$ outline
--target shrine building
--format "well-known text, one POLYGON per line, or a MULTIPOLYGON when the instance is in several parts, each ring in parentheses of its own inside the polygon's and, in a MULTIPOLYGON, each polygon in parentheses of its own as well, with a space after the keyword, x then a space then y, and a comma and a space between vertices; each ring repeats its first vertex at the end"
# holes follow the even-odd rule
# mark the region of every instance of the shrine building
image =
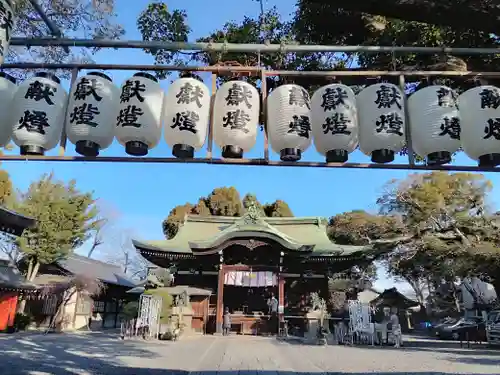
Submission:
MULTIPOLYGON (((33 293, 36 289, 36 285, 28 281, 20 274, 18 269, 8 260, 0 260, 0 332, 6 330, 13 329, 15 315, 19 296, 26 293, 33 293)), ((4 207, 0 206, 0 232, 16 236, 20 236, 26 228, 30 228, 36 225, 35 220, 12 211, 4 207)))
POLYGON ((174 275, 174 285, 207 290, 209 295, 202 298, 190 298, 194 314, 192 322, 194 329, 208 333, 220 333, 222 329, 224 308, 229 309, 233 326, 238 325, 241 333, 269 333, 269 324, 265 325, 270 313, 268 301, 272 294, 277 300, 279 321, 304 321, 304 316, 307 311, 307 298, 311 292, 318 292, 328 301, 328 275, 348 270, 355 265, 372 262, 377 255, 386 250, 380 246, 348 246, 332 243, 327 235, 327 219, 315 217, 262 217, 257 207, 250 207, 243 217, 228 217, 187 215, 174 238, 157 241, 133 241, 134 245, 143 257, 157 266, 171 269, 174 275))

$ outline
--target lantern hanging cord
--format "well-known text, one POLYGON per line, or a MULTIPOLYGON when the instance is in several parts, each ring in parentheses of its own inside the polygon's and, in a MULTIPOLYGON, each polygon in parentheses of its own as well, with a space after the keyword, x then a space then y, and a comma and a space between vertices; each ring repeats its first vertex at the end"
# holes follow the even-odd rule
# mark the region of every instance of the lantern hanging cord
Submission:
MULTIPOLYGON (((29 0, 30 3, 34 9, 38 14, 46 25, 54 38, 62 38, 63 36, 62 32, 61 31, 53 21, 49 19, 49 18, 43 9, 40 5, 37 0, 29 0)), ((70 52, 69 47, 67 46, 62 46, 64 51, 69 54, 70 52)))

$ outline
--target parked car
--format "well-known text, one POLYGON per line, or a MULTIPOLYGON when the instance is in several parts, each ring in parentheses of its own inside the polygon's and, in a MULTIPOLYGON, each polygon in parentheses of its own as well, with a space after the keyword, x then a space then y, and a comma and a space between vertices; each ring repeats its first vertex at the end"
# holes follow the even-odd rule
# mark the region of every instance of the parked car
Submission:
POLYGON ((436 332, 437 337, 441 339, 448 340, 457 340, 461 339, 465 340, 468 332, 469 339, 472 340, 473 339, 479 341, 486 341, 486 324, 481 317, 473 318, 461 319, 454 324, 441 326, 436 332))
POLYGON ((487 342, 489 346, 500 346, 500 310, 493 310, 488 315, 487 327, 486 328, 487 342))
POLYGON ((446 326, 450 326, 456 324, 458 321, 458 319, 454 318, 447 317, 439 321, 431 327, 432 332, 434 335, 439 337, 440 330, 444 327, 446 326))

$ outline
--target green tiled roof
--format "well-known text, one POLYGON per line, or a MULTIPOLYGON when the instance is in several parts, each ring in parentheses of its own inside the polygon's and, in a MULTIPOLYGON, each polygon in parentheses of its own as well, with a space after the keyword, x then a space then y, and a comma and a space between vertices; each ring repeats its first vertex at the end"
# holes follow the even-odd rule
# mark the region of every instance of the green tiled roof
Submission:
POLYGON ((332 256, 349 255, 371 249, 371 246, 350 246, 334 244, 329 239, 326 232, 327 219, 316 217, 289 217, 285 218, 257 217, 247 214, 242 217, 220 217, 216 216, 204 217, 193 215, 188 215, 174 238, 168 240, 150 241, 133 240, 135 247, 140 250, 192 254, 194 250, 210 249, 216 247, 230 239, 251 237, 272 239, 291 251, 308 252, 318 256, 332 256))

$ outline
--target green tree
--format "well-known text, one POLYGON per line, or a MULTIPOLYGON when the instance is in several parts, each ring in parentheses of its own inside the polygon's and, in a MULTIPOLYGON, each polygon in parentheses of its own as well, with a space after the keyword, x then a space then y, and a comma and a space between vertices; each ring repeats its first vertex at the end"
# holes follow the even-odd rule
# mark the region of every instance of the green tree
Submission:
POLYGON ((494 278, 500 254, 498 250, 494 217, 488 212, 486 202, 491 183, 481 175, 465 173, 450 174, 438 172, 412 175, 405 179, 390 181, 378 202, 381 210, 379 215, 373 215, 360 210, 334 216, 330 219, 328 231, 330 238, 338 243, 359 245, 368 244, 374 240, 394 238, 400 238, 401 242, 384 262, 389 273, 398 279, 404 280, 412 287, 419 302, 423 303, 426 289, 435 290, 437 286, 445 282, 449 284, 470 273, 480 273, 494 278))
POLYGON ((270 217, 292 217, 293 214, 287 203, 281 200, 277 200, 271 203, 262 205, 258 200, 256 196, 252 194, 248 194, 242 199, 236 188, 232 187, 221 187, 215 189, 206 197, 201 197, 196 205, 188 203, 174 207, 162 224, 163 232, 167 238, 173 238, 177 232, 179 227, 183 222, 187 214, 194 214, 204 216, 228 216, 239 217, 243 215, 251 201, 256 202, 257 206, 262 208, 263 215, 270 217))
MULTIPOLYGON (((417 21, 444 26, 453 26, 457 28, 463 28, 466 19, 466 27, 491 32, 495 32, 496 28, 496 23, 500 15, 500 11, 494 2, 478 0, 418 0, 409 2, 404 0, 387 0, 375 1, 353 0, 335 0, 335 7, 351 11, 371 13, 409 21, 417 21)), ((326 0, 303 0, 303 3, 312 4, 328 4, 332 2, 326 0)))
MULTIPOLYGON (((123 27, 117 23, 115 11, 115 0, 38 0, 38 2, 49 18, 61 31, 64 36, 71 37, 81 37, 89 39, 117 39, 125 33, 123 27)), ((6 62, 32 61, 36 62, 59 63, 79 61, 92 62, 92 55, 98 49, 72 49, 68 55, 62 47, 11 47, 6 62)), ((50 35, 50 31, 28 0, 16 1, 17 7, 17 19, 12 35, 38 38, 50 35)), ((25 75, 22 70, 16 74, 21 78, 25 75)), ((69 72, 64 72, 67 77, 69 72)))
POLYGON ((185 216, 192 213, 193 207, 191 204, 187 203, 186 204, 177 206, 172 209, 169 214, 167 218, 163 221, 162 226, 164 234, 168 238, 173 238, 177 232, 179 227, 185 219, 185 216))
POLYGON ((271 217, 292 217, 294 216, 288 204, 284 201, 280 200, 276 200, 276 201, 272 203, 266 204, 263 207, 264 213, 265 211, 266 216, 271 217))
POLYGON ((16 240, 18 245, 24 256, 28 267, 26 276, 29 281, 33 281, 37 275, 40 265, 49 264, 64 258, 87 240, 97 225, 95 219, 98 213, 92 193, 84 193, 79 191, 76 186, 76 181, 72 180, 67 184, 57 180, 52 174, 42 176, 39 180, 32 183, 27 192, 19 193, 19 199, 15 206, 17 211, 35 219, 37 223, 35 227, 24 231, 23 235, 16 240))
POLYGON ((232 187, 221 187, 213 190, 208 196, 205 200, 206 204, 210 211, 211 215, 218 216, 240 216, 244 213, 244 209, 242 201, 239 193, 236 188, 232 187))
POLYGON ((0 205, 2 206, 6 206, 8 207, 14 195, 14 191, 11 179, 8 172, 4 170, 0 170, 0 205))
POLYGON ((253 194, 247 193, 249 194, 246 194, 242 201, 242 202, 244 209, 248 209, 252 204, 255 204, 259 210, 261 212, 262 216, 266 216, 266 214, 263 206, 258 202, 257 197, 253 194))
POLYGON ((450 284, 465 276, 478 273, 490 278, 499 286, 498 267, 500 255, 496 217, 487 209, 487 194, 491 189, 491 182, 478 174, 433 172, 412 175, 401 181, 394 180, 389 183, 385 193, 378 200, 382 214, 395 215, 401 218, 407 239, 388 259, 388 268, 391 273, 408 281, 412 286, 426 284, 431 291, 436 290, 439 285, 445 282, 450 284))
MULTIPOLYGON (((0 206, 10 209, 15 201, 15 191, 11 180, 8 172, 4 170, 0 170, 0 206)), ((13 264, 17 264, 17 263, 20 258, 20 252, 18 247, 15 241, 15 236, 4 232, 0 232, 0 249, 8 258, 13 264)))
POLYGON ((365 245, 369 244, 373 241, 403 235, 404 229, 400 220, 393 216, 383 216, 369 213, 363 210, 355 210, 336 215, 330 218, 328 226, 328 235, 332 241, 339 244, 352 245, 365 245))
MULTIPOLYGON (((343 66, 345 58, 332 54, 318 54, 314 53, 300 54, 277 53, 273 54, 263 54, 259 57, 256 53, 204 52, 172 52, 159 49, 145 51, 154 57, 157 64, 186 64, 190 62, 195 62, 210 65, 221 63, 239 64, 243 66, 261 66, 274 69, 307 70, 327 69, 336 66, 343 66)), ((265 11, 262 7, 261 14, 257 17, 244 16, 240 22, 232 21, 226 23, 208 35, 197 39, 197 42, 232 43, 263 43, 286 44, 295 43, 296 39, 292 23, 281 16, 275 7, 265 11)), ((180 42, 187 41, 191 29, 188 24, 187 13, 183 10, 169 10, 165 2, 156 2, 149 5, 139 16, 137 23, 143 39, 149 41, 154 40, 174 42, 180 42)), ((309 88, 324 82, 324 79, 307 77, 307 79, 298 78, 294 79, 297 83, 309 88)), ((285 81, 281 78, 267 78, 268 90, 285 81)), ((259 79, 249 76, 248 81, 258 86, 259 79)), ((232 78, 228 76, 219 76, 218 81, 221 83, 232 78)), ((161 77, 165 76, 166 72, 158 72, 161 77)))
MULTIPOLYGON (((432 46, 439 47, 498 47, 498 38, 490 32, 471 30, 466 27, 453 28, 449 26, 441 26, 408 20, 397 19, 346 10, 339 7, 337 3, 309 0, 299 0, 293 24, 297 37, 297 41, 302 42, 321 44, 362 45, 432 46)), ((398 69, 419 68, 424 69, 443 63, 443 56, 408 54, 397 56, 390 54, 365 54, 361 53, 356 56, 361 67, 371 69, 398 69)), ((470 70, 488 70, 498 65, 493 56, 467 56, 463 59, 470 70)))
MULTIPOLYGON (((137 26, 142 36, 143 40, 148 41, 177 42, 187 42, 189 34, 191 30, 187 23, 187 13, 183 10, 174 10, 170 12, 165 2, 153 2, 147 6, 145 10, 139 15, 137 22, 137 26)), ((194 56, 191 54, 186 54, 180 51, 168 51, 160 49, 147 49, 145 52, 153 56, 156 64, 167 65, 182 65, 184 62, 184 56, 194 56)), ((156 73, 161 79, 170 74, 170 72, 162 71, 156 73)))

